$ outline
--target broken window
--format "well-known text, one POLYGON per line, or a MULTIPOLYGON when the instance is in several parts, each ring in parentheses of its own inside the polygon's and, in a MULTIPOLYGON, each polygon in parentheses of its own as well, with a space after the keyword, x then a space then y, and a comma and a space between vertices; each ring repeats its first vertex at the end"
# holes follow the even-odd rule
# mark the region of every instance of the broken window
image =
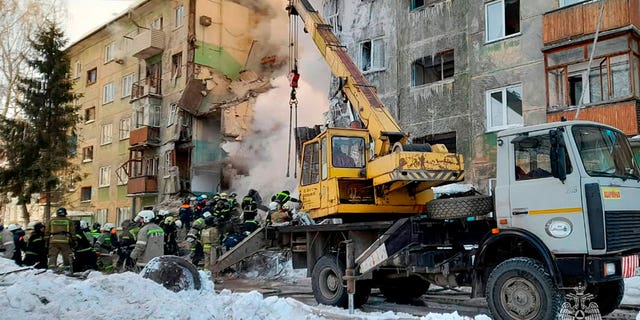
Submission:
POLYGON ((453 77, 455 69, 454 68, 454 50, 439 53, 434 56, 429 56, 418 59, 412 63, 412 86, 418 86, 439 81, 453 77))
POLYGON ((175 150, 169 150, 165 152, 164 160, 164 178, 169 177, 172 169, 175 165, 175 150))
POLYGON ((327 1, 323 7, 324 15, 324 19, 327 24, 331 25, 334 33, 339 34, 342 30, 339 17, 340 17, 339 13, 340 11, 338 8, 338 0, 332 1, 327 1))
POLYGON ((569 87, 568 85, 569 91, 569 97, 572 105, 578 105, 582 96, 583 88, 583 79, 582 74, 575 74, 568 77, 569 87))
POLYGON ((380 70, 384 69, 384 42, 382 38, 378 38, 380 39, 368 40, 360 43, 360 68, 363 72, 370 71, 380 70))
POLYGON ((411 11, 423 8, 425 4, 425 1, 423 0, 411 0, 411 4, 410 9, 411 11))
POLYGON ((169 113, 168 119, 167 126, 168 127, 176 123, 178 116, 178 107, 176 103, 171 103, 169 107, 170 108, 169 113))
POLYGON ((182 65, 182 52, 177 53, 172 56, 172 60, 171 79, 175 80, 180 77, 181 77, 182 65))
POLYGON ((86 187, 82 187, 81 190, 80 201, 83 202, 90 201, 91 199, 92 191, 92 187, 90 186, 86 187))
POLYGON ((486 96, 487 124, 487 131, 491 131, 513 126, 519 126, 523 124, 522 95, 522 85, 516 85, 503 88, 487 91, 486 96))
POLYGON ((124 167, 119 167, 116 171, 117 181, 117 185, 124 185, 128 183, 128 178, 129 178, 126 172, 124 167))
POLYGON ((84 147, 82 151, 82 158, 83 162, 91 162, 93 159, 93 146, 87 146, 89 147, 84 147))
POLYGON ((319 166, 319 143, 315 142, 304 146, 302 166, 302 170, 301 185, 307 185, 319 182, 320 177, 319 166))
POLYGON ((520 23, 519 0, 499 0, 485 4, 486 41, 489 42, 520 33, 520 23))
POLYGON ((97 80, 97 68, 94 68, 87 71, 87 85, 95 83, 97 80))
POLYGON ((85 109, 84 118, 85 123, 94 121, 95 119, 96 113, 95 115, 96 111, 95 107, 93 107, 85 109))
POLYGON ((136 128, 140 128, 144 126, 156 127, 160 127, 161 115, 161 106, 155 105, 146 105, 142 107, 135 110, 134 117, 136 128))
POLYGON ((559 6, 562 7, 569 6, 577 3, 591 1, 589 0, 559 0, 559 6))

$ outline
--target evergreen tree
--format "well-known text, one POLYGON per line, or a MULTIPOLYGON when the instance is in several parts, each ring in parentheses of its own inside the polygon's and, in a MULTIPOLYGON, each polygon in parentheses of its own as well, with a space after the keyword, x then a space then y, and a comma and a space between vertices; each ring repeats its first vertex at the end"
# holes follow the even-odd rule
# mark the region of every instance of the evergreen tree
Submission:
POLYGON ((57 188, 61 182, 59 175, 71 166, 70 157, 75 154, 75 127, 78 121, 77 108, 73 102, 79 97, 72 92, 72 83, 69 77, 70 63, 68 56, 63 49, 66 43, 63 33, 55 23, 46 22, 38 31, 34 39, 30 41, 34 54, 28 60, 31 76, 20 78, 17 101, 19 113, 12 118, 0 118, 0 154, 5 158, 6 164, 0 170, 0 190, 17 196, 22 206, 25 221, 29 221, 29 214, 25 208, 33 193, 39 193, 47 199, 44 211, 46 221, 50 219, 51 192, 57 188))

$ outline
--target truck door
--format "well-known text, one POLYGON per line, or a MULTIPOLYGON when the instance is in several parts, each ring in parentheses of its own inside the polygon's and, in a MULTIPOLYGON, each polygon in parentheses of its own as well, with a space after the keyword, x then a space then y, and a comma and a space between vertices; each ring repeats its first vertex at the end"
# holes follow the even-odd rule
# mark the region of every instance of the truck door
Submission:
MULTIPOLYGON (((533 233, 547 245, 552 252, 563 253, 587 253, 585 232, 581 232, 584 225, 584 218, 581 199, 580 177, 578 170, 574 170, 572 164, 576 163, 572 153, 565 153, 567 170, 566 180, 562 181, 552 176, 551 161, 550 157, 551 143, 548 130, 514 138, 509 147, 509 168, 499 168, 499 170, 510 170, 510 192, 511 216, 510 223, 511 227, 526 230, 533 233)), ((563 134, 566 145, 569 145, 565 132, 563 134)))
POLYGON ((300 180, 300 196, 303 203, 304 209, 309 210, 320 208, 320 200, 321 196, 320 191, 320 150, 319 143, 317 140, 314 142, 309 142, 304 145, 303 151, 302 166, 300 180))

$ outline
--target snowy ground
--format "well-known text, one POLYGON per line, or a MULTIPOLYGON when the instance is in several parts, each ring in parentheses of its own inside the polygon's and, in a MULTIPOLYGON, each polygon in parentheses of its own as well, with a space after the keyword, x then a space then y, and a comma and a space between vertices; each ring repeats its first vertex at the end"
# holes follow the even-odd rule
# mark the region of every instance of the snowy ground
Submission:
MULTIPOLYGON (((12 318, 23 319, 76 319, 89 317, 95 319, 240 319, 244 320, 267 319, 411 319, 431 320, 442 319, 448 320, 471 319, 455 314, 440 314, 432 313, 420 318, 405 314, 389 312, 381 313, 367 313, 356 311, 355 315, 349 315, 347 311, 339 308, 324 306, 309 306, 291 298, 263 297, 259 292, 241 293, 233 293, 227 290, 218 293, 214 292, 214 286, 205 272, 200 273, 204 284, 202 289, 197 291, 186 291, 175 293, 150 280, 141 278, 138 274, 130 273, 104 275, 98 272, 92 272, 86 281, 55 274, 50 271, 38 274, 39 270, 30 270, 17 273, 2 275, 8 271, 19 269, 12 261, 0 258, 0 310, 12 318)), ((640 304, 640 279, 628 280, 624 304, 640 304)), ((487 315, 477 315, 473 320, 489 320, 487 315)), ((285 265, 284 272, 290 272, 289 267, 285 265)))

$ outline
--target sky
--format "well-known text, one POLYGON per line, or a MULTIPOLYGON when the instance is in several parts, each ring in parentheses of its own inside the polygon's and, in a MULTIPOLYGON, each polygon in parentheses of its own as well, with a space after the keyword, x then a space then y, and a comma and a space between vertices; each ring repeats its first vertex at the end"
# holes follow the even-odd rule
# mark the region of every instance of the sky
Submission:
POLYGON ((84 35, 118 16, 132 4, 139 0, 63 0, 67 7, 67 12, 65 22, 67 36, 72 43, 78 40, 84 35))

